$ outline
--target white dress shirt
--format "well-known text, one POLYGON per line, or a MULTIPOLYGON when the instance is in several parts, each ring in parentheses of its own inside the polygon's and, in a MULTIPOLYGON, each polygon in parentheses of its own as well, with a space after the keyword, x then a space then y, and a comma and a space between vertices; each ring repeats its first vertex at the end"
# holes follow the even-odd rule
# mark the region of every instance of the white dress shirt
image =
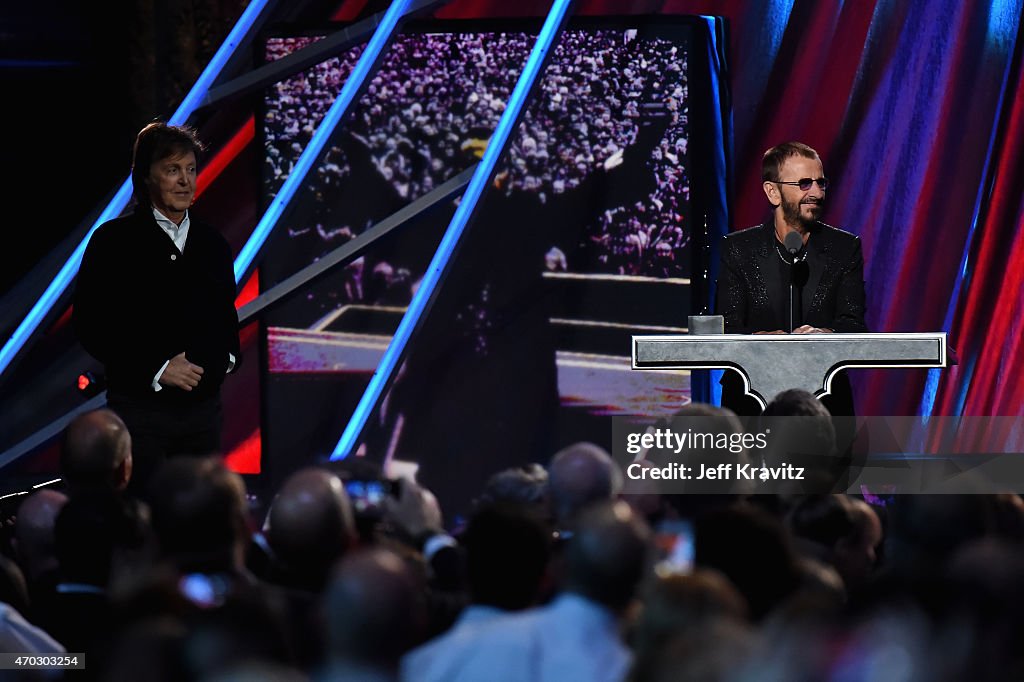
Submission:
POLYGON ((625 679, 631 664, 631 653, 621 641, 616 617, 605 608, 579 595, 565 592, 549 605, 513 614, 492 616, 444 641, 443 649, 419 660, 414 655, 403 662, 403 680, 421 682, 566 682, 580 680, 591 682, 620 682, 625 679))
POLYGON ((444 679, 453 666, 452 658, 459 659, 462 655, 461 648, 465 640, 474 636, 483 624, 491 622, 509 613, 495 607, 480 605, 469 605, 462 612, 450 629, 444 633, 407 653, 403 658, 401 665, 401 679, 409 681, 433 682, 444 679))

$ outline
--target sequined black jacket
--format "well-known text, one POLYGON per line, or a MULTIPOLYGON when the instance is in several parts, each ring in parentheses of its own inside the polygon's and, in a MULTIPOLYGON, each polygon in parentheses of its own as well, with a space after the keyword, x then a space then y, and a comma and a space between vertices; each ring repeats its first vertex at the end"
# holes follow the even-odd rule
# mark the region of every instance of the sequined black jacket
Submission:
MULTIPOLYGON (((717 312, 725 317, 725 333, 749 333, 779 329, 778 320, 785 318, 787 302, 777 295, 782 288, 776 254, 773 224, 770 220, 764 224, 726 235, 721 242, 716 306, 717 312)), ((802 317, 804 323, 838 332, 868 332, 865 320, 865 294, 861 240, 855 235, 820 222, 813 230, 807 244, 807 262, 809 273, 804 290, 802 317)))

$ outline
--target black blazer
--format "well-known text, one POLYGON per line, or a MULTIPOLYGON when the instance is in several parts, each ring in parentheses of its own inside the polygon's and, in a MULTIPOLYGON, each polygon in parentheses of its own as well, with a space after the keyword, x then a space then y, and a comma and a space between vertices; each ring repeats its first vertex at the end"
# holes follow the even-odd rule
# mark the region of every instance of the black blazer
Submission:
POLYGON ((87 351, 104 364, 109 391, 161 404, 193 403, 218 394, 228 366, 230 352, 240 362, 238 319, 234 304, 236 291, 230 247, 218 231, 192 217, 184 252, 179 252, 170 237, 158 226, 149 207, 140 207, 132 214, 106 223, 97 229, 88 244, 77 279, 73 318, 79 339, 87 351), (150 385, 156 373, 165 362, 180 352, 205 370, 198 387, 189 393, 169 386, 156 393, 150 385))
MULTIPOLYGON (((718 313, 724 316, 726 333, 749 333, 779 329, 778 320, 785 319, 787 302, 777 295, 783 289, 778 266, 773 223, 769 221, 764 224, 726 235, 721 242, 716 307, 718 313)), ((865 321, 865 296, 862 247, 858 236, 819 222, 812 231, 807 246, 807 261, 809 273, 802 300, 802 319, 806 325, 851 333, 868 331, 865 321)))

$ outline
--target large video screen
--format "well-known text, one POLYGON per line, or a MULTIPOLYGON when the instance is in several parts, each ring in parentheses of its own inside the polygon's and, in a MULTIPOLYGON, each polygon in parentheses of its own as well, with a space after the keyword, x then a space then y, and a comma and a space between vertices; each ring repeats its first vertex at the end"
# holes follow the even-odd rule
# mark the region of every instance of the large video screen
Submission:
MULTIPOLYGON (((693 24, 637 21, 569 26, 563 33, 458 250, 423 327, 415 337, 393 388, 366 431, 368 454, 425 462, 488 444, 487 469, 515 461, 545 461, 560 441, 584 438, 602 416, 675 410, 688 400, 688 376, 666 372, 639 377, 629 371, 629 333, 681 332, 691 308, 690 282, 697 254, 691 178, 702 166, 693 162, 692 78, 695 38, 693 24)), ((364 93, 331 140, 296 203, 272 239, 260 270, 261 288, 267 290, 478 162, 501 116, 535 40, 534 30, 499 32, 467 23, 415 29, 396 38, 364 93)), ((268 448, 285 447, 321 454, 332 448, 426 268, 455 207, 448 204, 408 223, 399 234, 316 284, 266 316, 268 448)), ((280 188, 363 51, 360 46, 267 89, 264 100, 265 194, 269 199, 280 188)), ((320 35, 285 35, 266 40, 266 59, 276 60, 319 39, 320 35)))
MULTIPOLYGON (((688 240, 688 69, 686 36, 640 38, 636 29, 569 31, 563 36, 499 172, 497 192, 534 194, 541 203, 554 203, 595 181, 594 175, 609 174, 619 192, 603 199, 591 197, 589 214, 565 256, 564 267, 570 271, 668 277, 689 275, 689 263, 684 253, 688 240)), ((423 33, 400 36, 309 184, 314 195, 312 223, 292 226, 292 238, 313 230, 327 248, 386 217, 390 209, 419 198, 478 159, 499 119, 536 37, 528 33, 423 33), (352 186, 382 183, 375 205, 345 201, 368 195, 354 193, 352 186)), ((268 90, 265 100, 266 190, 271 195, 278 190, 360 55, 362 49, 353 49, 345 56, 327 61, 268 90)), ((313 37, 268 39, 267 58, 273 61, 317 40, 313 37)), ((548 227, 555 242, 559 225, 553 220, 548 227)))

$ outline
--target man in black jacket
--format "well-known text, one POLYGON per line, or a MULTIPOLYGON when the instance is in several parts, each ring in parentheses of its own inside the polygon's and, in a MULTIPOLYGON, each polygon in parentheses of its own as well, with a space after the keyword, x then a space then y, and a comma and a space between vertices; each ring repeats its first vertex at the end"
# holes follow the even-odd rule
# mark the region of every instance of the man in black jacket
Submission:
MULTIPOLYGON (((791 141, 765 151, 762 164, 763 190, 772 207, 772 217, 764 224, 726 235, 721 243, 717 303, 717 311, 725 317, 725 333, 781 334, 796 333, 866 332, 863 260, 860 239, 854 235, 821 222, 820 218, 828 184, 817 151, 804 144, 791 141), (789 233, 798 234, 800 247, 794 254, 783 245, 789 233)), ((834 382, 830 408, 834 414, 852 414, 852 394, 847 380, 840 374, 834 382)), ((723 381, 723 401, 741 413, 749 413, 749 408, 736 402, 744 392, 735 372, 726 372, 723 381)))
POLYGON ((74 324, 83 347, 104 364, 108 385, 108 405, 122 418, 131 433, 135 471, 131 488, 140 493, 158 464, 167 456, 181 454, 209 454, 220 450, 221 419, 220 388, 225 375, 236 367, 240 357, 232 257, 229 245, 216 230, 188 216, 196 189, 197 155, 203 147, 191 129, 152 122, 139 133, 134 147, 132 177, 136 205, 135 212, 100 226, 90 240, 78 276, 74 307, 74 324))

